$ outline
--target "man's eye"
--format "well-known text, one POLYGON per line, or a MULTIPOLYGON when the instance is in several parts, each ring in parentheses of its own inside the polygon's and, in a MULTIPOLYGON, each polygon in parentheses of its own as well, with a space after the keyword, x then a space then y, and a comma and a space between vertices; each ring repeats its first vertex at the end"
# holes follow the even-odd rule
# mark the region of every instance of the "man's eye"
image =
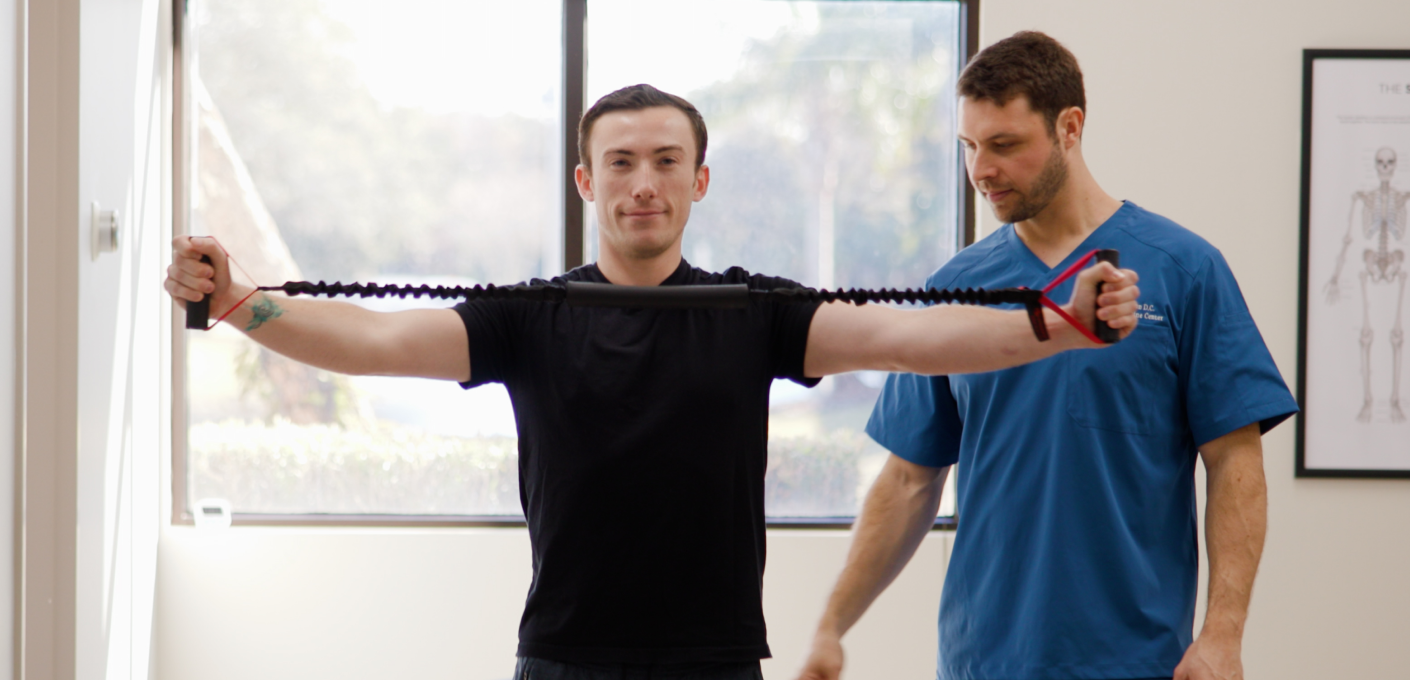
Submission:
POLYGON ((674 158, 666 157, 668 158, 662 158, 660 162, 665 165, 673 165, 678 164, 678 160, 674 158))

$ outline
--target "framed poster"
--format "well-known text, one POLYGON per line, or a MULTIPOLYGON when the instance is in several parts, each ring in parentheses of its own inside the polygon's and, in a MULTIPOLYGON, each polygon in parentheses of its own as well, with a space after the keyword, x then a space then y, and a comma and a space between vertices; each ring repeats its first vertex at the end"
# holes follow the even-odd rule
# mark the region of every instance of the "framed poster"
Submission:
POLYGON ((1410 477, 1410 387, 1407 383, 1406 335, 1410 335, 1410 260, 1410 202, 1410 50, 1305 50, 1302 151, 1300 368, 1297 395, 1303 410, 1298 422, 1297 475, 1301 477, 1410 477))

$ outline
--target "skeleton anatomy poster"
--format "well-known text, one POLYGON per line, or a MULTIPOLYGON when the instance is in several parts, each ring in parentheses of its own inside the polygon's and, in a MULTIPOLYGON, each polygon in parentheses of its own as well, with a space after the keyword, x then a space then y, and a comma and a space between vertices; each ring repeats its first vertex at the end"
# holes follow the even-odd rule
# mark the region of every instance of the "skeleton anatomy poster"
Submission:
POLYGON ((1301 367, 1298 393, 1304 412, 1299 424, 1298 474, 1304 476, 1410 476, 1410 376, 1406 370, 1410 306, 1406 282, 1410 275, 1410 60, 1410 51, 1306 50, 1305 55, 1302 224, 1303 254, 1301 367))

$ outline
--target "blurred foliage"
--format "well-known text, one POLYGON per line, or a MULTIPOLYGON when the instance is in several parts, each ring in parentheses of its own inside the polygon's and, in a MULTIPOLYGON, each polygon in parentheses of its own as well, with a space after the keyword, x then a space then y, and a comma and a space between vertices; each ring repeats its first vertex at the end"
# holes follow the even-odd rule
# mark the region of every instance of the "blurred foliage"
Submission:
POLYGON ((731 264, 814 283, 818 280, 817 234, 821 211, 832 209, 835 228, 835 282, 846 287, 919 286, 953 249, 956 166, 952 100, 957 13, 950 3, 823 3, 817 4, 817 30, 785 32, 749 44, 740 70, 731 78, 688 95, 711 126, 711 145, 707 162, 713 169, 710 197, 696 207, 686 239, 707 242, 716 264, 731 264))
POLYGON ((352 424, 358 419, 367 417, 365 401, 357 393, 347 376, 315 368, 280 355, 251 341, 246 341, 236 360, 235 370, 242 398, 251 398, 264 407, 266 421, 271 423, 281 418, 297 424, 323 423, 352 424))
POLYGON ((269 424, 232 421, 199 424, 190 428, 191 498, 225 498, 239 511, 271 513, 375 513, 520 515, 516 439, 501 437, 462 438, 433 435, 418 429, 375 424, 350 426, 298 425, 281 418, 269 424))
POLYGON ((859 463, 869 440, 865 434, 847 430, 835 430, 822 437, 771 438, 769 442, 769 457, 765 480, 765 513, 771 517, 818 517, 854 515, 858 510, 859 463))
POLYGON ((199 18, 199 75, 225 120, 236 147, 300 268, 310 280, 354 280, 385 272, 447 273, 487 281, 518 281, 540 273, 543 233, 557 211, 555 165, 550 161, 558 134, 552 121, 429 112, 382 106, 361 82, 354 63, 343 53, 353 36, 347 27, 322 12, 318 0, 205 0, 199 18))
MULTIPOLYGON (((268 513, 364 513, 520 515, 516 439, 504 437, 446 437, 384 423, 360 423, 348 426, 300 425, 278 417, 269 423, 231 420, 197 425, 189 429, 191 498, 224 498, 240 511, 268 513)), ((865 447, 865 435, 855 432, 835 432, 825 438, 790 438, 770 441, 765 485, 765 512, 776 517, 847 516, 857 508, 859 452, 865 447)))
MULTIPOLYGON (((556 121, 446 114, 382 106, 363 85, 346 51, 353 33, 321 10, 319 0, 205 0, 199 19, 199 72, 298 264, 311 280, 367 278, 380 272, 443 273, 501 283, 541 273, 543 235, 557 214, 556 121)), ((700 108, 711 128, 712 195, 695 208, 686 246, 706 243, 714 269, 732 265, 816 283, 821 196, 834 195, 836 283, 848 286, 916 286, 951 250, 955 180, 952 96, 957 13, 951 3, 823 3, 816 4, 817 26, 750 42, 735 76, 686 95, 700 108)))

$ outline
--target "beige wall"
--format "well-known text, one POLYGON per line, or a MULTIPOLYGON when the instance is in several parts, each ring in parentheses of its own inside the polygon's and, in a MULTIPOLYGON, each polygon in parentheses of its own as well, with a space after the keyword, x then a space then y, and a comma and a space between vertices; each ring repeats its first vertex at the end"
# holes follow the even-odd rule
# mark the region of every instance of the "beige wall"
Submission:
MULTIPOLYGON (((1227 257, 1274 357, 1291 387, 1297 376, 1301 56, 1303 48, 1410 48, 1410 4, 1403 0, 1186 2, 982 0, 981 31, 983 45, 1023 29, 1041 29, 1065 43, 1079 58, 1086 77, 1089 111, 1084 151, 1097 178, 1111 194, 1170 217, 1213 242, 1227 257)), ((1355 678, 1359 680, 1410 678, 1410 481, 1294 479, 1294 425, 1289 421, 1264 439, 1270 495, 1270 533, 1244 645, 1249 679, 1355 678)), ((983 230, 995 228, 991 215, 983 230)))

